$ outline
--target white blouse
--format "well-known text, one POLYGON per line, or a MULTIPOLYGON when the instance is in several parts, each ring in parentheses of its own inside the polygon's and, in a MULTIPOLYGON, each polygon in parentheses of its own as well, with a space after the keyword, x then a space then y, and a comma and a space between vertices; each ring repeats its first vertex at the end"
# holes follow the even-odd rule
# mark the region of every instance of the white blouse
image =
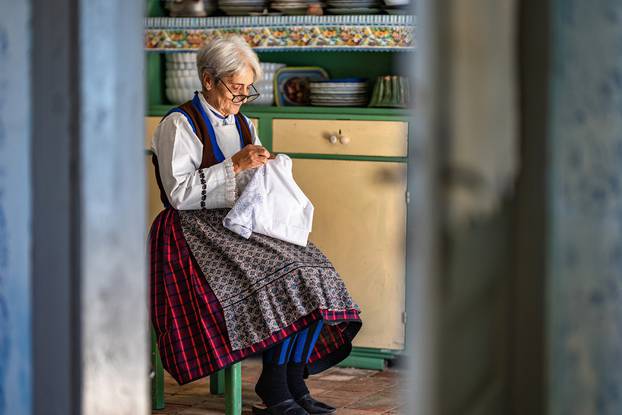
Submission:
MULTIPOLYGON (((202 159, 203 146, 185 116, 177 111, 167 116, 156 129, 152 141, 152 149, 158 160, 160 176, 164 190, 172 207, 179 210, 201 209, 202 186, 199 171, 202 159)), ((201 170, 206 182, 206 209, 232 207, 241 190, 250 179, 252 171, 246 170, 235 175, 231 156, 241 150, 240 141, 234 115, 224 117, 199 94, 200 100, 204 110, 213 126, 217 142, 225 158, 223 162, 201 170)), ((253 124, 245 116, 255 145, 261 145, 253 124)))

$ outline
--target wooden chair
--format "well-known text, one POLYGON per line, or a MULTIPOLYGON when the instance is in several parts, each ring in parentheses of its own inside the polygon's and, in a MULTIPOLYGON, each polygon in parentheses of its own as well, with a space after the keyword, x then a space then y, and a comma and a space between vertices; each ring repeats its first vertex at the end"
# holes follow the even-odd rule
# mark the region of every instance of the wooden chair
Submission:
MULTIPOLYGON (((238 362, 210 376, 210 393, 217 395, 224 395, 225 399, 225 411, 226 415, 241 415, 242 399, 241 364, 242 363, 238 362)), ((152 329, 151 334, 152 372, 152 409, 162 409, 165 407, 164 396, 164 379, 163 368, 157 345, 154 331, 152 329)))

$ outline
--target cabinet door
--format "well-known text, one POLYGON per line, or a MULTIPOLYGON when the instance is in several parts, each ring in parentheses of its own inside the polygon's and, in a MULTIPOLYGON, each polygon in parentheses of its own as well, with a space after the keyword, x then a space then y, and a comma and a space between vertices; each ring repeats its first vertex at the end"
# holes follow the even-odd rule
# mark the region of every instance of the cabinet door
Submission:
POLYGON ((295 159, 293 164, 294 178, 315 206, 312 232, 310 238, 328 257, 337 269, 354 299, 361 306, 363 326, 354 343, 355 346, 394 349, 402 349, 404 344, 405 271, 406 209, 405 195, 406 189, 406 165, 399 163, 331 160, 295 159))

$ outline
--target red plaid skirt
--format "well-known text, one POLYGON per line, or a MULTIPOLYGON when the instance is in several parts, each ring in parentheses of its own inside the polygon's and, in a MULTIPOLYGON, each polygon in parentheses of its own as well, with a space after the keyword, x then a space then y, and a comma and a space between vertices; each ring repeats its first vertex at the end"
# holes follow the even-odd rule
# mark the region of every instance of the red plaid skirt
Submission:
POLYGON ((149 237, 150 253, 151 317, 163 366, 181 385, 211 374, 245 358, 268 348, 319 319, 324 319, 325 324, 307 365, 307 374, 318 373, 345 359, 351 351, 351 341, 362 326, 357 310, 337 311, 318 309, 259 342, 241 350, 231 350, 222 308, 193 257, 183 235, 177 211, 170 208, 161 212, 153 222, 149 237))

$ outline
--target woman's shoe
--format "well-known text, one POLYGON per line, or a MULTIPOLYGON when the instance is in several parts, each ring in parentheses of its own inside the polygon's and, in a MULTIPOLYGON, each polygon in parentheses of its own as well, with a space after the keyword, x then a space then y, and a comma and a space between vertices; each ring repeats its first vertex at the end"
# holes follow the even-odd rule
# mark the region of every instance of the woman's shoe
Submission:
POLYGON ((309 413, 304 409, 293 399, 288 399, 284 401, 266 408, 255 406, 252 407, 252 414, 255 415, 309 415, 309 413))
POLYGON ((333 414, 336 412, 336 408, 319 401, 315 400, 310 394, 307 394, 296 400, 296 402, 310 414, 313 415, 320 415, 333 414))

